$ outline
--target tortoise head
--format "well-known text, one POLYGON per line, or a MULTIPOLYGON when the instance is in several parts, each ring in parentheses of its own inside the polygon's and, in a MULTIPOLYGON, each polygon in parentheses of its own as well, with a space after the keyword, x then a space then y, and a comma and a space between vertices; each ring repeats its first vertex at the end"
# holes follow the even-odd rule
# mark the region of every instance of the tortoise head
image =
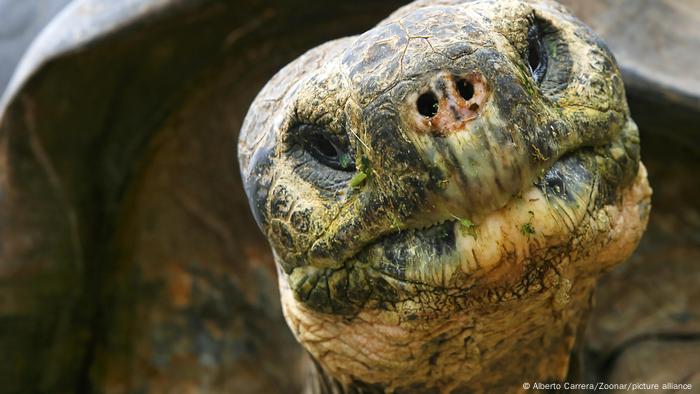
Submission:
POLYGON ((255 99, 244 123, 239 143, 239 158, 245 187, 254 216, 272 246, 278 266, 282 299, 288 324, 321 368, 341 385, 374 384, 389 389, 411 388, 516 387, 525 379, 563 378, 576 329, 599 273, 628 257, 641 237, 648 215, 650 192, 639 158, 638 131, 629 116, 622 80, 612 54, 592 32, 555 3, 547 1, 450 1, 437 4, 421 2, 405 7, 363 35, 333 41, 313 49, 280 71, 255 99))

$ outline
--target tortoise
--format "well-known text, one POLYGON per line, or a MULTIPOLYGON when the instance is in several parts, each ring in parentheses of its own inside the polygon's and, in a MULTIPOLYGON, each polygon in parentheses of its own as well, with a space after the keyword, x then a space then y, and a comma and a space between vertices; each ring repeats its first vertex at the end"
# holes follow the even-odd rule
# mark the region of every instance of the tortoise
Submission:
POLYGON ((699 40, 692 28, 698 9, 681 3, 591 2, 569 5, 610 43, 622 70, 602 40, 560 6, 548 1, 418 1, 388 15, 403 2, 306 3, 279 0, 273 3, 175 0, 108 2, 77 0, 50 25, 26 55, 2 101, 2 259, 2 350, 7 362, 0 369, 6 392, 347 392, 517 391, 533 382, 697 382, 698 294, 698 185, 694 180, 700 149, 694 125, 700 117, 696 74, 663 57, 694 58, 699 40), (547 217, 548 205, 590 220, 569 244, 551 234, 572 234, 547 217), (501 259, 485 254, 499 222, 508 228, 509 248, 501 259), (638 124, 644 160, 655 195, 647 233, 639 242, 650 204, 634 121, 638 124), (629 45, 639 34, 660 38, 660 53, 629 45), (656 12, 677 12, 674 25, 649 24, 656 12), (316 337, 341 329, 355 347, 316 337), (388 352, 382 337, 404 341, 388 352), (462 258, 458 251, 476 246, 481 253, 462 258), (323 330, 309 330, 311 319, 324 319, 323 330), (614 268, 640 241, 640 247, 629 261, 614 268), (281 71, 263 88, 275 71, 315 46, 281 71), (593 300, 596 277, 610 270, 601 280, 593 300), (632 15, 649 16, 625 25, 632 15), (233 153, 240 128, 241 148, 233 153))

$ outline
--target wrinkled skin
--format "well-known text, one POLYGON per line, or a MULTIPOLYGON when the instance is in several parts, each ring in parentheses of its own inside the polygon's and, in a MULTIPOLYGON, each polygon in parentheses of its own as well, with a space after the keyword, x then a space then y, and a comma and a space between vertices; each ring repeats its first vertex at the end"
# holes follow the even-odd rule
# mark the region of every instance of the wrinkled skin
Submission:
POLYGON ((242 175, 254 216, 272 246, 277 262, 285 317, 296 336, 312 356, 319 370, 309 389, 318 392, 408 392, 519 391, 523 381, 563 380, 567 373, 569 356, 598 275, 630 256, 647 224, 651 193, 639 155, 638 131, 629 115, 619 71, 611 53, 592 32, 555 3, 547 1, 425 1, 405 7, 363 35, 337 40, 315 48, 279 72, 256 98, 243 125, 238 149, 242 175))

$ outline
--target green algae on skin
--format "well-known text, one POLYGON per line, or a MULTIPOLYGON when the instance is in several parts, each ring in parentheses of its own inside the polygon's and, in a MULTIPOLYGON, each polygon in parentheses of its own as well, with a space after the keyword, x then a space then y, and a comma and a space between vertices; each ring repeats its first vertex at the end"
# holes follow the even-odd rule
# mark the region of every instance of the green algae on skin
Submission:
POLYGON ((526 236, 529 237, 535 234, 537 232, 536 231, 532 223, 532 221, 534 217, 534 212, 532 211, 527 211, 530 215, 530 219, 527 223, 523 224, 520 228, 521 233, 526 236))
POLYGON ((353 188, 362 186, 367 179, 371 177, 372 173, 371 163, 367 157, 363 155, 360 160, 360 165, 358 170, 356 174, 351 178, 349 182, 349 186, 353 188))
POLYGON ((349 183, 350 188, 351 187, 358 187, 362 185, 368 177, 367 173, 364 172, 360 170, 356 175, 352 177, 349 183))
POLYGON ((457 216, 452 214, 452 215, 455 219, 459 221, 461 230, 466 234, 471 236, 475 239, 477 238, 476 227, 475 229, 476 226, 472 221, 466 218, 462 218, 458 217, 457 216))
POLYGON ((346 169, 350 167, 351 161, 350 155, 346 153, 345 153, 340 156, 339 161, 340 164, 343 169, 346 169))

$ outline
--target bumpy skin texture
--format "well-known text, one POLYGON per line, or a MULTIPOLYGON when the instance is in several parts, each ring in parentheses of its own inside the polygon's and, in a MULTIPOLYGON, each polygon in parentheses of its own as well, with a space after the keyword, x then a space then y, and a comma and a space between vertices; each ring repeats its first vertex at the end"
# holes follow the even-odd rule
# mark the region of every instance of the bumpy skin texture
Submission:
POLYGON ((256 98, 244 123, 239 142, 239 156, 245 188, 256 220, 269 240, 278 263, 285 318, 318 365, 318 379, 309 387, 316 392, 457 392, 479 390, 518 391, 524 381, 564 380, 578 327, 587 310, 597 276, 629 256, 646 226, 651 194, 639 156, 638 131, 629 114, 617 65, 607 47, 588 29, 557 4, 549 1, 424 1, 405 6, 366 34, 334 41, 315 48, 279 72, 256 98))

